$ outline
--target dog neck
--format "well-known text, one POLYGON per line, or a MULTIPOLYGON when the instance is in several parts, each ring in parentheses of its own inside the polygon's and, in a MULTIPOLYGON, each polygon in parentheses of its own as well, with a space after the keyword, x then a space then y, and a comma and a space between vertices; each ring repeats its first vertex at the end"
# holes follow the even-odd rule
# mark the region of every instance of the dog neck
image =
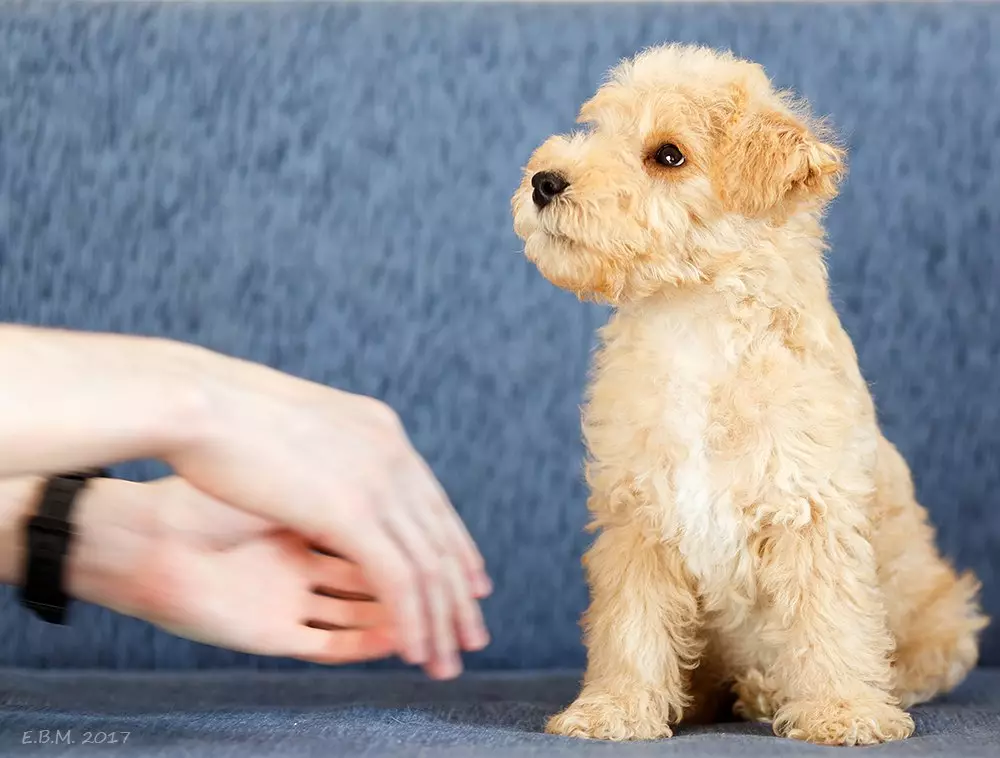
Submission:
POLYGON ((715 227, 695 236, 688 255, 690 275, 648 287, 644 293, 638 286, 632 290, 641 296, 624 299, 615 305, 616 312, 625 318, 644 317, 653 309, 664 307, 676 308, 679 303, 699 310, 704 307, 742 323, 787 329, 801 322, 834 318, 830 304, 825 254, 827 247, 819 213, 811 210, 787 217, 781 225, 765 222, 749 222, 745 219, 725 220, 715 227))

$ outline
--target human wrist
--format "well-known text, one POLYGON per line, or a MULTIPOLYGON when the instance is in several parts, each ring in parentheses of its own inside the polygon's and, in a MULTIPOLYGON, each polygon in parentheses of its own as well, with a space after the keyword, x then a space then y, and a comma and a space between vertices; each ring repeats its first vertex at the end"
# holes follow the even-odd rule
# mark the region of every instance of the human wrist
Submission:
POLYGON ((172 356, 172 363, 184 367, 175 373, 184 380, 174 385, 175 399, 179 410, 171 417, 182 420, 161 434, 162 460, 199 489, 203 483, 199 472, 203 472, 206 463, 228 454, 232 447, 246 441, 244 422, 249 408, 258 406, 261 398, 287 391, 287 377, 268 366, 184 343, 163 345, 165 354, 172 356))
POLYGON ((163 393, 163 404, 149 416, 145 432, 150 457, 170 464, 190 450, 200 448, 210 436, 214 427, 216 393, 212 388, 218 383, 212 380, 216 372, 215 365, 226 358, 207 349, 186 343, 158 339, 149 341, 149 374, 157 380, 163 393))
MULTIPOLYGON (((69 598, 99 604, 132 615, 139 609, 141 598, 136 597, 131 581, 150 545, 152 506, 143 496, 143 485, 122 480, 95 478, 88 481, 78 493, 69 517, 72 533, 64 563, 63 588, 69 598)), ((30 476, 0 481, 0 583, 23 586, 27 554, 27 524, 38 508, 46 483, 45 477, 30 476)))
POLYGON ((34 510, 42 492, 44 481, 41 477, 20 477, 15 479, 0 480, 0 584, 19 586, 23 581, 23 570, 25 551, 25 530, 27 522, 34 510))
POLYGON ((74 538, 67 557, 65 583, 67 595, 76 600, 97 604, 127 615, 141 615, 143 601, 134 578, 139 572, 151 546, 152 534, 151 526, 154 506, 146 496, 147 485, 123 480, 98 478, 90 480, 80 493, 73 517, 74 538))
MULTIPOLYGON (((194 345, 163 338, 135 337, 130 349, 135 373, 125 378, 122 388, 127 397, 123 407, 134 411, 134 422, 127 432, 131 437, 128 444, 133 454, 115 460, 154 459, 170 463, 174 457, 190 448, 197 448, 208 434, 213 409, 208 389, 213 365, 221 357, 208 350, 194 345)), ((117 346, 108 344, 108 351, 120 350, 117 346)))

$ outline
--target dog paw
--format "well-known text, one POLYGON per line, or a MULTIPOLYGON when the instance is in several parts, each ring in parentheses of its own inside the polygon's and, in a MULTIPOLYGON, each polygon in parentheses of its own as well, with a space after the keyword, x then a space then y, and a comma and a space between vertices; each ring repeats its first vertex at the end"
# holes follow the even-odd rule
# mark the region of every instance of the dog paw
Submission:
POLYGON ((742 676, 738 678, 733 688, 733 693, 738 697, 732 709, 736 715, 748 721, 770 723, 779 707, 777 689, 769 683, 763 674, 758 670, 749 670, 742 676))
POLYGON ((588 693, 583 695, 565 710, 550 719, 546 727, 547 733, 579 738, 615 741, 642 740, 653 740, 673 736, 666 719, 661 716, 658 709, 651 707, 651 697, 645 694, 638 697, 600 693, 588 693))
POLYGON ((820 744, 849 746, 874 744, 904 739, 910 736, 915 728, 912 718, 896 706, 880 702, 852 702, 844 700, 788 703, 777 711, 773 727, 777 735, 820 744))

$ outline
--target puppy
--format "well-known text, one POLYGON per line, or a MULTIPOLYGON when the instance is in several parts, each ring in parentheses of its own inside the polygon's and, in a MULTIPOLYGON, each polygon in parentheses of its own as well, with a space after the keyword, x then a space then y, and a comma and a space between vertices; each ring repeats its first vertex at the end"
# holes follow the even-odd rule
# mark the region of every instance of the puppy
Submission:
POLYGON ((583 621, 589 663, 579 698, 547 724, 550 733, 611 740, 667 738, 674 722, 709 718, 731 690, 738 716, 772 723, 775 734, 821 743, 855 745, 906 738, 915 726, 904 709, 954 687, 977 662, 979 632, 987 623, 978 608, 976 577, 960 575, 938 554, 925 510, 916 502, 907 463, 879 430, 868 387, 828 293, 822 216, 844 173, 844 153, 789 94, 774 90, 761 66, 703 48, 668 46, 649 50, 618 66, 580 112, 581 132, 551 138, 534 151, 512 203, 514 226, 528 257, 550 282, 585 299, 611 304, 614 316, 602 330, 582 418, 594 542, 584 560, 592 600, 583 621))

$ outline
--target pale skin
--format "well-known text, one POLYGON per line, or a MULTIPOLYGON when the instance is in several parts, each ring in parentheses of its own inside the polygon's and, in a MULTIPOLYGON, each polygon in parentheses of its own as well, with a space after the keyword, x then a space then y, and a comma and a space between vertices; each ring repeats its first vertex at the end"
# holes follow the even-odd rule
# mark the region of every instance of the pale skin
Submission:
POLYGON ((461 672, 460 651, 481 649, 489 640, 477 601, 492 589, 480 553, 428 467, 410 443, 396 415, 383 404, 193 346, 166 340, 0 325, 0 419, 0 583, 19 584, 23 565, 23 523, 36 505, 45 475, 139 459, 158 459, 170 465, 176 476, 149 483, 94 479, 82 493, 74 517, 77 533, 68 561, 66 582, 72 596, 151 621, 167 630, 203 642, 242 651, 329 663, 344 663, 398 655, 437 678, 452 678, 461 672))

